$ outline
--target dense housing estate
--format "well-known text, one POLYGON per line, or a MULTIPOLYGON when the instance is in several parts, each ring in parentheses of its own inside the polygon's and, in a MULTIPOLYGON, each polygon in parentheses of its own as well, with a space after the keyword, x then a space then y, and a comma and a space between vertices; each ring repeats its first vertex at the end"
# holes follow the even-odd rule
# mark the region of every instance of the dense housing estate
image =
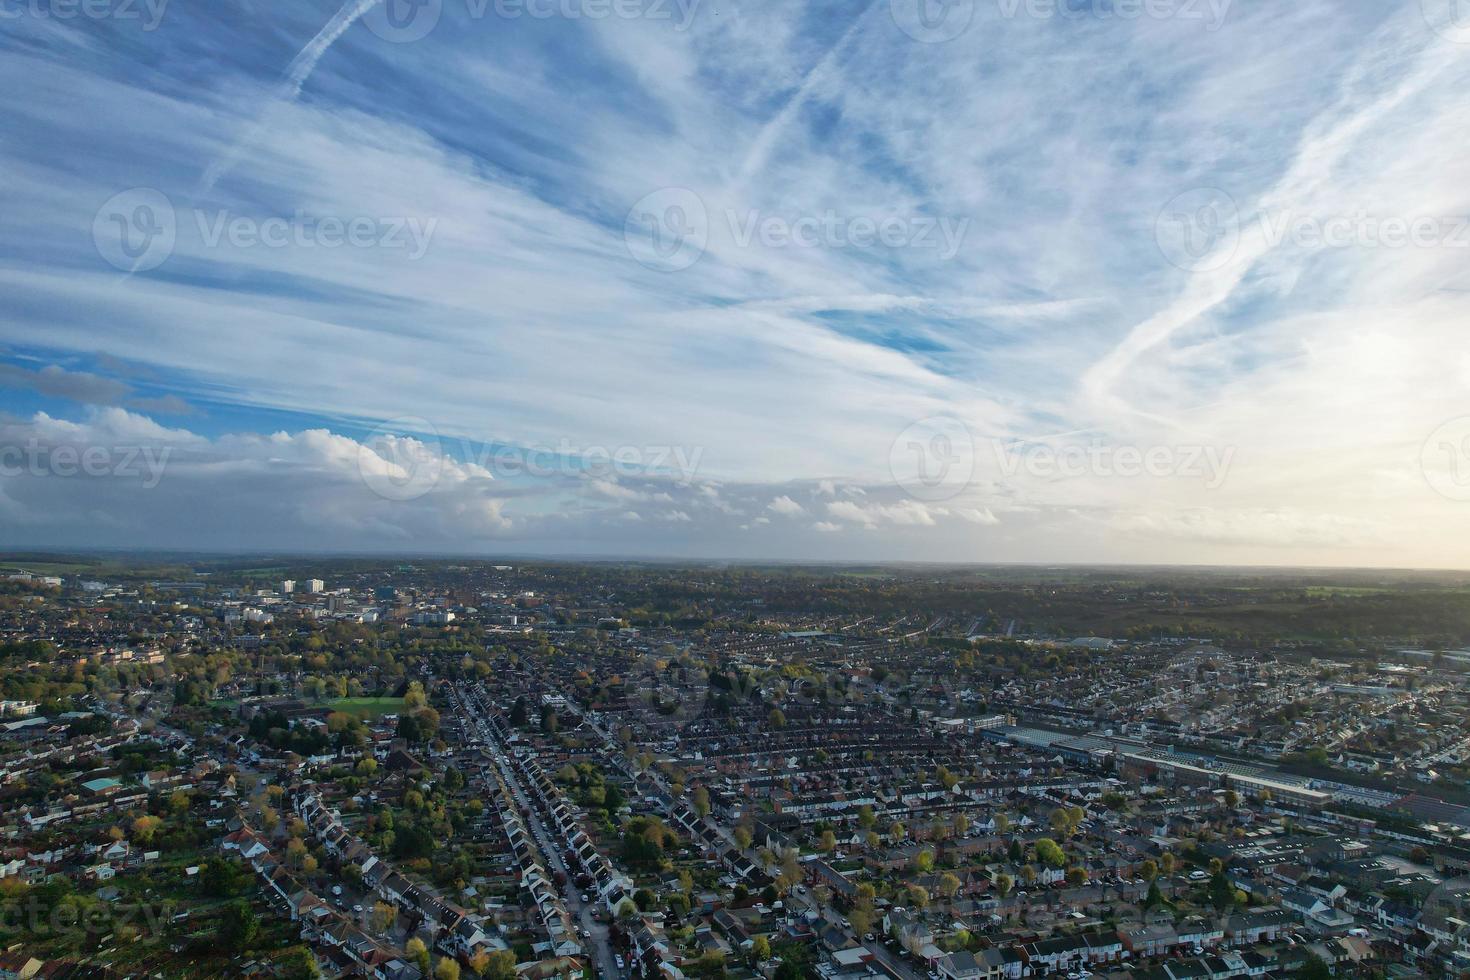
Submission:
MULTIPOLYGON (((9 904, 0 976, 141 975, 588 977, 957 980, 1043 976, 1177 978, 1323 976, 1457 977, 1470 971, 1470 691, 1465 663, 1411 635, 1352 645, 1133 632, 1106 638, 957 608, 962 593, 941 580, 820 580, 795 589, 791 575, 467 564, 293 563, 270 574, 214 568, 191 579, 11 574, 0 610, 6 673, 0 706, 1 886, 9 904)), ((1214 603, 1209 583, 1174 590, 1168 602, 1214 603)))

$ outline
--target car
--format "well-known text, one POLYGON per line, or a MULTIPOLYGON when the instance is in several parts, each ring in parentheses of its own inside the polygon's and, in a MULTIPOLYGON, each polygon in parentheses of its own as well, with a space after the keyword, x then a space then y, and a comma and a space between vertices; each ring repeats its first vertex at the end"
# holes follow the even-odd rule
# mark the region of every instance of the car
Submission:
POLYGON ((589 894, 585 893, 580 894, 580 900, 584 903, 590 902, 589 894))
POLYGON ((358 904, 353 906, 354 913, 361 914, 364 910, 362 905, 358 904))
POLYGON ((1192 951, 1193 955, 1198 956, 1204 955, 1205 949, 1201 946, 1197 945, 1194 946, 1192 951))
POLYGON ((867 933, 864 937, 865 942, 871 942, 875 941, 875 935, 872 933, 867 933))
POLYGON ((615 963, 619 971, 625 969, 625 961, 621 954, 615 954, 615 963))

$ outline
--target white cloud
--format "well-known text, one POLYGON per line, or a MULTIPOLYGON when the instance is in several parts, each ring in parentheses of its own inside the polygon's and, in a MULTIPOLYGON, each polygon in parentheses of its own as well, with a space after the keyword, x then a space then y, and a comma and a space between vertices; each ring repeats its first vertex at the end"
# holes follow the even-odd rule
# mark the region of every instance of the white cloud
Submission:
POLYGON ((782 495, 772 500, 768 505, 767 509, 777 514, 785 516, 793 516, 805 513, 805 508, 788 496, 782 495))

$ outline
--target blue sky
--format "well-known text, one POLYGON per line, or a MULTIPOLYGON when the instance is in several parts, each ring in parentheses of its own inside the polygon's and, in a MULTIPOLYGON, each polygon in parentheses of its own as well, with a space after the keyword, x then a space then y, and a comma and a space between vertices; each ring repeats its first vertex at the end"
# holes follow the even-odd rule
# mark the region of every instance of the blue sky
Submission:
POLYGON ((1297 0, 890 0, 820 3, 690 0, 93 0, 0 0, 0 160, 8 177, 0 204, 0 547, 127 546, 790 558, 1466 566, 1470 500, 1470 171, 1470 19, 1449 0, 1297 0))

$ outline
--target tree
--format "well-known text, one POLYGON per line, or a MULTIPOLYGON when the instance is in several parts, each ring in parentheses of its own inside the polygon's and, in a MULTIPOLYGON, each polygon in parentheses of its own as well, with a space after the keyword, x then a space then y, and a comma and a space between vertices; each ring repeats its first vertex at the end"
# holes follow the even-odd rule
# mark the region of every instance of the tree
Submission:
POLYGON ((1064 851, 1057 843, 1049 838, 1039 838, 1035 844, 1037 859, 1047 866, 1053 868, 1060 868, 1066 863, 1066 857, 1064 851))
POLYGON ((890 829, 889 835, 891 840, 895 842, 902 841, 906 836, 906 830, 904 826, 901 822, 894 822, 890 829))
POLYGON ((381 901, 376 901, 372 910, 372 926, 376 932, 386 932, 391 928, 396 919, 397 913, 397 907, 381 901))
POLYGON ((857 820, 860 827, 865 830, 871 830, 876 824, 876 818, 872 806, 864 804, 858 808, 857 820))
POLYGON ((778 708, 773 708, 768 715, 768 722, 771 728, 781 729, 786 727, 787 721, 783 712, 778 708))
POLYGON ((934 851, 926 848, 918 852, 914 857, 914 865, 917 872, 921 874, 928 874, 933 871, 935 859, 934 851))
POLYGON ((879 848, 881 844, 881 840, 878 834, 874 831, 869 830, 866 835, 865 844, 869 850, 875 850, 879 848))
POLYGON ((1002 873, 996 877, 994 884, 997 892, 1002 899, 1008 896, 1014 887, 1014 879, 1010 874, 1002 873))
POLYGON ((994 821, 996 833, 1001 834, 1005 834, 1010 830, 1011 824, 1009 817, 1004 813, 999 813, 994 816, 994 821))
POLYGON ((146 844, 152 841, 162 821, 157 817, 149 815, 145 815, 137 818, 133 821, 132 830, 134 838, 141 843, 146 844))
POLYGON ((1173 874, 1177 867, 1177 859, 1172 852, 1165 852, 1162 856, 1160 866, 1163 873, 1167 875, 1173 874))
POLYGON ((513 980, 516 976, 516 958, 514 952, 510 950, 499 950, 488 954, 486 968, 479 971, 486 980, 513 980))
POLYGON ((742 851, 748 850, 753 842, 753 838, 751 830, 743 825, 735 827, 734 836, 737 845, 742 851))
POLYGON ((524 728, 528 721, 528 711, 525 697, 520 695, 515 702, 509 716, 509 724, 513 727, 520 728, 524 728))
POLYGON ((223 898, 231 897, 239 893, 246 883, 246 875, 240 865, 232 861, 216 857, 207 858, 200 870, 200 888, 209 896, 223 898))
POLYGON ((708 789, 703 786, 695 787, 692 798, 692 804, 697 815, 702 819, 707 816, 711 810, 710 797, 708 789))
POLYGON ((259 932, 259 920, 255 913, 245 901, 237 901, 225 907, 221 915, 220 937, 225 947, 233 953, 240 953, 248 951, 259 932))
POLYGON ((961 881, 955 874, 946 872, 941 876, 939 884, 939 891, 942 897, 949 899, 953 899, 958 892, 961 886, 961 881))
POLYGON ((1332 976, 1331 970, 1325 961, 1315 954, 1309 953, 1303 965, 1296 974, 1297 980, 1331 980, 1332 976))
POLYGON ((856 934, 860 936, 865 935, 871 931, 874 917, 872 912, 862 908, 855 908, 849 912, 848 921, 856 934))
POLYGON ((819 843, 819 849, 824 853, 830 854, 835 851, 837 844, 835 833, 830 830, 826 830, 821 835, 819 843))
POLYGON ((907 896, 909 904, 917 908, 922 909, 927 907, 930 900, 930 896, 926 888, 916 885, 909 885, 907 888, 907 896))
POLYGON ((1075 866, 1067 870, 1066 879, 1069 884, 1074 887, 1079 887, 1087 883, 1089 877, 1087 871, 1083 868, 1079 866, 1075 866))
POLYGON ((1151 882, 1155 881, 1159 874, 1159 866, 1153 859, 1146 859, 1142 864, 1140 868, 1140 874, 1146 881, 1151 882))
POLYGON ((1216 872, 1211 878, 1208 890, 1211 902, 1218 911, 1224 911, 1234 904, 1236 890, 1222 870, 1216 872))
POLYGON ((439 960, 434 971, 434 977, 438 980, 460 980, 460 964, 452 958, 444 957, 439 960))
POLYGON ((302 946, 295 948, 285 957, 280 961, 283 968, 283 975, 286 980, 317 980, 322 976, 314 955, 309 948, 302 946))
POLYGON ((414 936, 406 943, 405 951, 410 960, 417 966, 421 974, 428 977, 430 968, 430 956, 426 945, 421 938, 414 936))
POLYGON ((764 936, 758 936, 753 940, 751 950, 754 959, 758 964, 770 959, 772 954, 769 940, 764 936))

